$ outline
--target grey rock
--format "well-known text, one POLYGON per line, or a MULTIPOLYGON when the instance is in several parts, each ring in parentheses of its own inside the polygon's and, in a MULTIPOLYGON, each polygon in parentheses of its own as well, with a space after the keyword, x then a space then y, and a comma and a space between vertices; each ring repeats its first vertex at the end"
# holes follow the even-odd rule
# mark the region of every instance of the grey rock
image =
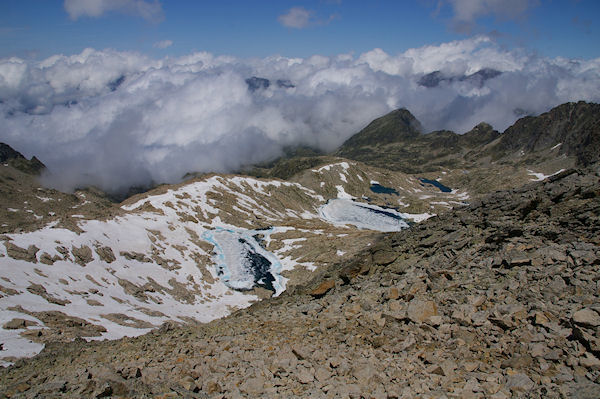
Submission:
POLYGON ((525 374, 521 373, 517 373, 513 375, 507 376, 506 380, 506 387, 514 392, 527 392, 531 390, 536 384, 525 374))
POLYGON ((574 322, 580 325, 585 326, 595 327, 600 326, 600 316, 597 312, 593 310, 588 308, 584 308, 574 313, 572 318, 574 322))
POLYGON ((80 247, 73 247, 71 251, 73 255, 74 259, 75 262, 82 266, 84 266, 88 263, 92 261, 93 259, 92 251, 90 247, 83 245, 80 247))
POLYGON ((106 246, 102 246, 102 247, 99 246, 95 248, 95 251, 98 255, 100 259, 107 263, 111 263, 115 261, 116 259, 114 253, 111 248, 106 246))
POLYGON ((37 263, 36 253, 40 250, 35 245, 31 245, 26 249, 20 247, 16 245, 11 242, 6 241, 4 244, 6 248, 7 254, 12 258, 18 260, 23 260, 34 263, 37 263))
POLYGON ((308 384, 314 381, 315 376, 314 375, 310 370, 304 367, 300 366, 299 366, 296 371, 296 376, 299 382, 303 384, 308 384))
POLYGON ((436 304, 432 301, 428 301, 413 299, 408 306, 407 313, 407 317, 412 321, 416 323, 421 323, 425 321, 432 316, 436 316, 438 313, 436 304))

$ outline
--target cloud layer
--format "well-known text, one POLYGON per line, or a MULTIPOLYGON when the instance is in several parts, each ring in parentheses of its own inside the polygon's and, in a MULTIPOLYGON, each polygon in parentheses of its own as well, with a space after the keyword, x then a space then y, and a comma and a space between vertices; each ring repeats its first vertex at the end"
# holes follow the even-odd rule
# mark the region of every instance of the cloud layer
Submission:
POLYGON ((483 120, 502 131, 523 114, 538 114, 566 101, 600 101, 600 59, 585 61, 543 58, 521 51, 505 51, 484 37, 413 49, 394 56, 377 49, 357 56, 343 55, 332 57, 241 59, 197 53, 178 58, 152 59, 136 53, 88 49, 74 56, 55 55, 38 63, 15 58, 0 60, 0 139, 28 156, 37 155, 53 172, 51 183, 64 191, 79 186, 95 185, 112 192, 152 182, 177 182, 188 171, 233 171, 241 166, 277 157, 285 146, 302 144, 332 150, 375 118, 399 107, 406 107, 422 122, 427 131, 444 128, 464 133, 483 120), (492 68, 503 73, 487 80, 452 78, 467 76, 485 68, 492 68), (424 87, 418 83, 423 76, 435 71, 445 78, 436 87, 424 87), (267 79, 271 82, 250 91, 246 80, 254 76, 267 79))
POLYGON ((285 14, 280 15, 278 18, 279 23, 286 27, 300 29, 304 28, 308 26, 311 20, 312 15, 311 11, 307 10, 302 7, 293 7, 285 14))
POLYGON ((456 30, 469 33, 475 26, 478 18, 490 15, 503 19, 515 19, 522 18, 528 10, 538 5, 540 0, 446 0, 451 6, 453 10, 453 25, 456 30))

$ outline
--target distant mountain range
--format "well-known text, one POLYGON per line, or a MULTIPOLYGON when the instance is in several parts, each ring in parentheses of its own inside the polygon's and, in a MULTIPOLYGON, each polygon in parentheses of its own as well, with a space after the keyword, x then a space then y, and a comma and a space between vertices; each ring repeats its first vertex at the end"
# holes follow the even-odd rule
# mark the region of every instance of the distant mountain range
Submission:
MULTIPOLYGON (((268 79, 254 76, 245 80, 247 85, 250 92, 254 92, 261 89, 268 89, 271 85, 271 81, 268 79)), ((276 87, 286 89, 290 88, 294 88, 295 86, 290 80, 284 79, 277 79, 275 82, 276 87)))
POLYGON ((469 75, 453 76, 449 76, 439 71, 435 71, 422 76, 418 81, 418 84, 425 87, 432 88, 437 87, 444 83, 449 83, 457 81, 462 82, 466 82, 478 87, 482 87, 486 80, 492 79, 502 74, 502 72, 491 68, 485 68, 469 75))
MULTIPOLYGON (((435 71, 424 75, 419 78, 417 82, 420 86, 431 88, 437 87, 446 83, 459 82, 465 82, 477 87, 482 87, 485 82, 502 74, 502 72, 491 68, 485 68, 468 75, 448 75, 440 71, 435 71)), ((270 79, 262 77, 253 76, 245 80, 249 90, 252 92, 262 89, 268 89, 272 83, 270 79)), ((294 88, 295 86, 289 79, 277 79, 274 84, 279 88, 294 88)), ((124 80, 124 76, 109 84, 110 89, 114 91, 124 80)))
MULTIPOLYGON (((548 171, 563 169, 578 165, 584 166, 597 161, 600 153, 600 105, 580 102, 564 104, 538 116, 528 116, 520 119, 502 133, 495 130, 489 124, 482 122, 464 135, 445 130, 425 133, 419 121, 407 109, 398 109, 372 121, 363 129, 351 137, 330 155, 358 161, 377 167, 411 174, 438 173, 445 171, 469 170, 471 173, 451 173, 445 178, 455 180, 457 185, 467 187, 473 192, 485 193, 492 189, 503 189, 515 186, 508 169, 523 170, 540 168, 548 171), (492 171, 499 176, 491 178, 492 171)), ((249 172, 256 176, 288 178, 306 168, 315 166, 327 159, 325 155, 313 152, 309 154, 306 149, 298 155, 289 150, 287 155, 268 164, 259 165, 249 172)))
POLYGON ((533 157, 532 161, 541 162, 532 155, 537 156, 557 145, 557 154, 576 158, 578 164, 585 165, 598 160, 600 149, 598 142, 600 127, 600 105, 581 102, 563 104, 539 116, 522 118, 501 134, 484 122, 463 135, 448 131, 436 131, 423 135, 419 123, 407 109, 397 110, 373 121, 364 129, 349 139, 336 151, 336 155, 406 172, 427 171, 444 166, 454 167, 490 157, 494 160, 505 160, 517 154, 533 157))

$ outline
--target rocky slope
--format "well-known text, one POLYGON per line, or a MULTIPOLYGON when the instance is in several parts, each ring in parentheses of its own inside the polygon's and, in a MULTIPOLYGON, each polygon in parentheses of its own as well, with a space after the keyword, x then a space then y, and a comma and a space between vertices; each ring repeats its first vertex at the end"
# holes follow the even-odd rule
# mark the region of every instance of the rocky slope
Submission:
POLYGON ((537 117, 526 117, 519 120, 505 131, 500 141, 489 150, 497 159, 508 156, 517 152, 528 155, 525 162, 539 162, 539 153, 550 148, 556 147, 558 156, 564 155, 576 158, 577 164, 584 166, 598 161, 600 157, 600 104, 589 104, 584 102, 563 104, 537 117))
POLYGON ((146 335, 108 342, 51 344, 36 358, 17 361, 13 367, 0 371, 0 391, 7 397, 366 397, 380 398, 415 397, 505 398, 512 397, 545 398, 562 397, 595 398, 600 388, 600 309, 599 302, 600 228, 600 168, 597 164, 585 170, 568 170, 548 179, 513 190, 493 193, 466 207, 441 215, 401 232, 384 234, 357 257, 320 270, 313 281, 225 318, 195 327, 178 327, 168 324, 146 335))

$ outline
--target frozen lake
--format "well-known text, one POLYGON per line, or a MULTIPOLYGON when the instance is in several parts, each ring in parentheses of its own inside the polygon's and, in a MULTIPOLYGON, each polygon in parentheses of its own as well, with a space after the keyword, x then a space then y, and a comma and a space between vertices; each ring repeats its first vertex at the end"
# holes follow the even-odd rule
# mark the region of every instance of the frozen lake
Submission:
POLYGON ((373 205, 352 201, 354 200, 343 198, 333 199, 319 209, 319 216, 323 219, 335 225, 352 225, 362 229, 375 230, 385 232, 399 231, 410 226, 402 214, 392 209, 388 209, 373 205))
POLYGON ((277 296, 285 289, 282 276, 280 277, 281 265, 276 256, 262 247, 256 238, 259 233, 267 237, 272 231, 268 230, 237 230, 220 228, 203 232, 202 238, 214 245, 216 269, 219 277, 228 287, 238 290, 249 290, 257 286, 273 291, 277 296))

